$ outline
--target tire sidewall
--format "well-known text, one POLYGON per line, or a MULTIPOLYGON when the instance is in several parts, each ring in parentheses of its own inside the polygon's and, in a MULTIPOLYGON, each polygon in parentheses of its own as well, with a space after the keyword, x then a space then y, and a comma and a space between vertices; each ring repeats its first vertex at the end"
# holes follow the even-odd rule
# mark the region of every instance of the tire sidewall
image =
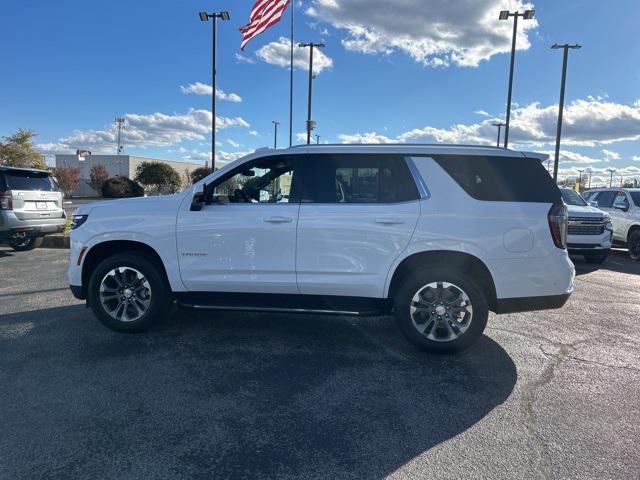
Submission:
POLYGON ((157 266, 142 255, 131 253, 123 253, 106 258, 97 266, 91 275, 88 285, 88 302, 98 320, 110 329, 121 332, 141 332, 146 330, 167 314, 169 303, 170 293, 167 285, 157 266), (110 316, 104 309, 100 301, 99 291, 102 280, 107 273, 116 267, 131 267, 141 272, 150 284, 151 290, 151 305, 149 309, 140 319, 129 322, 118 321, 110 316))
POLYGON ((394 296, 394 314, 399 327, 403 333, 414 345, 423 350, 436 353, 454 353, 462 351, 472 345, 483 334, 488 318, 488 303, 482 290, 473 279, 461 272, 440 267, 425 267, 408 275, 404 280, 394 296), (448 282, 460 287, 469 296, 473 309, 473 314, 471 324, 466 332, 455 340, 447 342, 439 342, 428 339, 415 329, 410 313, 410 307, 412 299, 416 292, 426 285, 433 282, 448 282))
POLYGON ((10 240, 9 245, 14 251, 29 251, 35 249, 40 243, 36 237, 28 237, 23 239, 21 243, 25 240, 30 240, 26 245, 19 245, 18 242, 13 239, 10 240))
POLYGON ((631 259, 636 261, 640 260, 640 255, 636 255, 634 256, 631 251, 631 245, 635 243, 636 244, 640 244, 640 231, 635 231, 630 235, 628 249, 629 255, 631 259))

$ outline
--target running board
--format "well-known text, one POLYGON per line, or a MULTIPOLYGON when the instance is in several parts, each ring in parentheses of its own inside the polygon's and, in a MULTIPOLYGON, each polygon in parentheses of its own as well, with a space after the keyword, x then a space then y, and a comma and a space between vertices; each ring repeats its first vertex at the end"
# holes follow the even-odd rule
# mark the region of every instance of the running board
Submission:
POLYGON ((352 316, 376 316, 388 314, 391 310, 389 300, 358 297, 344 297, 309 295, 224 293, 192 292, 192 293, 176 293, 178 306, 195 310, 218 311, 237 311, 275 313, 293 313, 352 316))

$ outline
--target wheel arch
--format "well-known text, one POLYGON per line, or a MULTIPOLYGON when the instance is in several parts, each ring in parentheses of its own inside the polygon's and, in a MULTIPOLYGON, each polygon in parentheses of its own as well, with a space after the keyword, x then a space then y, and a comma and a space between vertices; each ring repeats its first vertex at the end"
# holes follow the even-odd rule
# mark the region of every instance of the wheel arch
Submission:
POLYGON ((627 233, 627 237, 626 239, 627 243, 628 243, 633 233, 640 230, 640 224, 633 224, 629 229, 627 233))
POLYGON ((492 275, 485 263, 477 257, 468 253, 448 250, 421 251, 405 257, 395 269, 392 276, 387 293, 387 298, 392 298, 399 286, 402 279, 411 274, 411 270, 429 265, 442 265, 455 268, 465 272, 470 272, 479 283, 486 295, 488 304, 491 311, 495 310, 497 297, 495 286, 492 275))
POLYGON ((86 252, 82 266, 82 294, 85 299, 87 295, 87 286, 92 273, 101 261, 113 255, 123 253, 131 253, 143 255, 153 262, 158 268, 170 292, 171 288, 164 262, 156 250, 147 244, 139 241, 127 240, 109 240, 97 244, 93 246, 86 252))

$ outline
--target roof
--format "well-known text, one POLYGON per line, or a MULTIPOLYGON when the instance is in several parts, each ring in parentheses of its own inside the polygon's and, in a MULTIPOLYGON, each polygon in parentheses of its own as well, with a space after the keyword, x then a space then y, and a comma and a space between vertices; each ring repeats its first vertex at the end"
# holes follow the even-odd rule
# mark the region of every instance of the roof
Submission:
POLYGON ((0 171, 19 171, 37 173, 42 173, 51 174, 51 172, 47 170, 35 169, 37 168, 20 167, 0 166, 0 171))

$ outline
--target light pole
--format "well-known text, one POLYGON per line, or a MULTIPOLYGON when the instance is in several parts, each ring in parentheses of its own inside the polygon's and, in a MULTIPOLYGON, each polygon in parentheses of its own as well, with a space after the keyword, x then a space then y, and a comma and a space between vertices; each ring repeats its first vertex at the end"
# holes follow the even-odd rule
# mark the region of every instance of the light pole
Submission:
POLYGON ((316 135, 316 144, 319 144, 320 138, 321 136, 320 135, 316 135))
POLYGON ((610 172, 610 183, 609 188, 613 187, 612 186, 613 173, 616 172, 616 169, 611 168, 607 170, 610 172))
POLYGON ((534 18, 535 10, 525 10, 522 14, 517 11, 513 12, 509 12, 508 10, 502 10, 499 15, 499 20, 508 20, 510 16, 514 18, 513 29, 509 79, 507 105, 504 144, 504 148, 508 148, 510 122, 510 118, 512 98, 512 89, 515 55, 516 46, 517 26, 518 17, 523 17, 524 20, 530 20, 534 18))
POLYGON ((279 122, 274 120, 272 122, 274 126, 274 150, 277 149, 277 137, 278 125, 281 123, 279 122))
POLYGON ((582 172, 585 170, 583 169, 577 169, 577 170, 579 173, 579 178, 578 182, 580 190, 582 187, 582 172))
POLYGON ((210 13, 204 12, 199 12, 199 17, 201 21, 206 22, 210 19, 212 20, 212 130, 211 159, 212 163, 211 165, 212 171, 215 171, 215 152, 216 120, 216 59, 217 19, 219 18, 224 21, 230 20, 230 15, 226 10, 218 13, 214 12, 210 13))
POLYGON ((560 148, 561 135, 564 101, 568 55, 568 49, 579 49, 582 47, 578 44, 572 45, 567 44, 561 45, 555 44, 550 48, 555 49, 563 49, 563 61, 559 107, 555 149, 554 180, 557 178, 557 173, 558 169, 560 148))
POLYGON ((592 172, 592 170, 590 169, 588 169, 589 178, 588 183, 588 187, 590 190, 591 186, 592 172))
POLYGON ((299 43, 298 46, 303 48, 308 47, 310 48, 309 67, 308 90, 308 113, 306 125, 307 137, 307 144, 311 144, 311 132, 316 124, 311 119, 312 93, 313 69, 313 54, 314 48, 324 48, 326 44, 322 43, 315 43, 311 42, 309 43, 299 43))
POLYGON ((495 122, 491 125, 498 127, 498 133, 496 147, 500 148, 500 136, 501 128, 505 126, 506 126, 506 124, 501 122, 495 122))

